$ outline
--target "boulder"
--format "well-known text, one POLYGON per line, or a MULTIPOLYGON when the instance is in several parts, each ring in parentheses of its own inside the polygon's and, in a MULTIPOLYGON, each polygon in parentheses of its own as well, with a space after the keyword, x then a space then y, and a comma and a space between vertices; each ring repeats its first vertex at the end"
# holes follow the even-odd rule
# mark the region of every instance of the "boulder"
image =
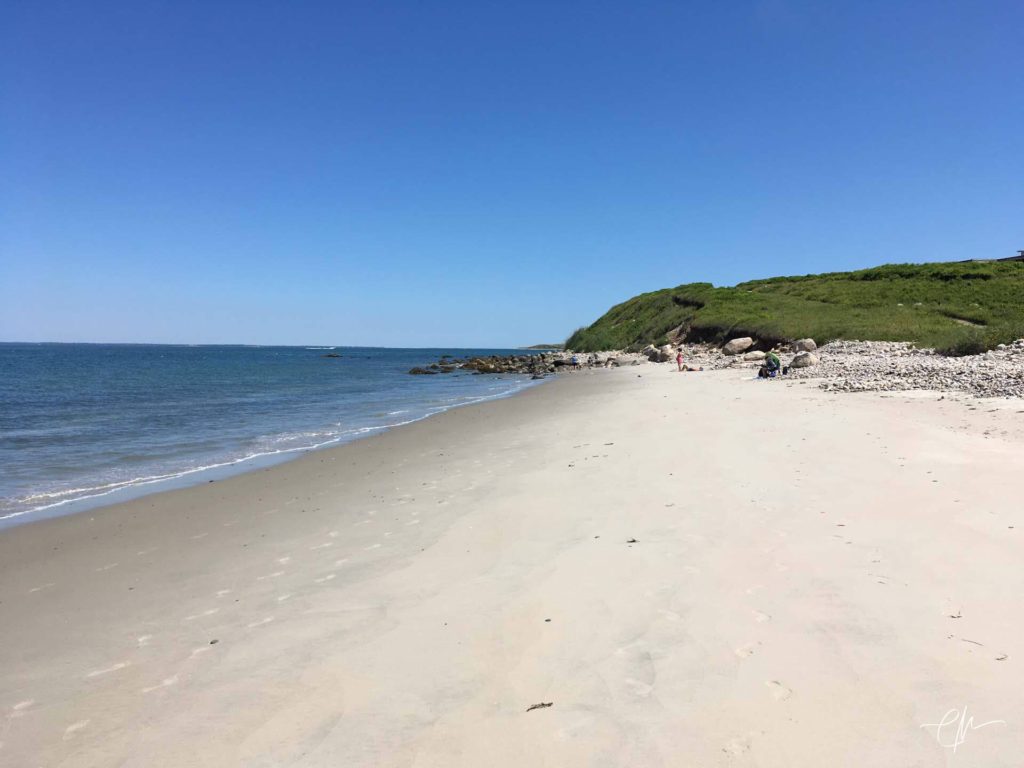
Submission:
POLYGON ((649 361, 654 362, 659 362, 660 360, 661 353, 659 349, 653 345, 649 344, 641 350, 641 354, 648 358, 649 361))
POLYGON ((743 360, 748 361, 761 361, 765 359, 766 353, 762 351, 755 351, 744 353, 743 360))
POLYGON ((800 368, 809 367, 815 365, 819 362, 819 358, 811 352, 807 351, 797 353, 790 364, 791 368, 800 368))
POLYGON ((749 337, 741 337, 728 341, 722 348, 723 353, 727 355, 735 355, 745 351, 753 345, 753 339, 749 337))
POLYGON ((810 338, 803 338, 792 343, 792 351, 796 353, 803 352, 814 352, 817 348, 816 342, 810 338))
POLYGON ((665 344, 659 350, 659 362, 668 362, 674 359, 675 351, 671 344, 665 344))

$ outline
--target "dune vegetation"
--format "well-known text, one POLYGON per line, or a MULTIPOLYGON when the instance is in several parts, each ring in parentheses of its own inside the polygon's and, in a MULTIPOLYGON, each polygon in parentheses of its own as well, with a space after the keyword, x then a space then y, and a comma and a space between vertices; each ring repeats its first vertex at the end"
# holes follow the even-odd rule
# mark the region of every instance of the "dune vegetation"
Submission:
POLYGON ((820 344, 836 339, 909 341, 921 346, 934 347, 947 354, 973 354, 1024 336, 1024 261, 973 261, 969 262, 889 265, 857 271, 755 280, 728 287, 715 287, 709 283, 692 283, 639 295, 614 307, 588 327, 577 329, 566 342, 566 348, 581 351, 630 348, 679 338, 691 341, 719 341, 738 336, 753 336, 762 346, 809 336, 820 344))

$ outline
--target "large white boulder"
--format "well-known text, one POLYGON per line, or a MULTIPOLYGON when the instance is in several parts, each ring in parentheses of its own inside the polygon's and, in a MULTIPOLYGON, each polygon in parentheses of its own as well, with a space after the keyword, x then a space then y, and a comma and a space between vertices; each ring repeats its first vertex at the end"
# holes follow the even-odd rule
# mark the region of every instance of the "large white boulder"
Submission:
POLYGON ((798 353, 793 359, 789 366, 793 368, 798 368, 809 367, 818 364, 819 358, 811 352, 807 351, 803 351, 798 353))
POLYGON ((725 355, 735 355, 745 351, 753 345, 753 339, 749 337, 741 337, 730 340, 724 345, 722 350, 725 355))
POLYGON ((817 348, 816 342, 810 338, 803 338, 792 343, 792 351, 796 353, 803 352, 814 352, 817 348))

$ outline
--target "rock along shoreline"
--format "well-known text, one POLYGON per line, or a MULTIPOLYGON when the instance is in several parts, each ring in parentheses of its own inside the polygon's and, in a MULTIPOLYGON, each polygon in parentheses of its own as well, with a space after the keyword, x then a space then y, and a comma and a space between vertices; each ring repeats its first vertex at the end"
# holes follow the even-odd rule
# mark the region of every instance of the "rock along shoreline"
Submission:
MULTIPOLYGON (((899 391, 922 390, 965 394, 985 398, 1024 398, 1024 338, 981 354, 958 357, 941 356, 932 349, 915 347, 907 342, 875 341, 833 341, 818 347, 812 339, 800 339, 788 345, 774 348, 788 372, 784 379, 816 380, 823 390, 842 392, 899 391)), ((684 365, 688 370, 758 369, 762 364, 767 352, 753 349, 754 340, 742 336, 721 346, 703 343, 666 344, 660 347, 649 345, 639 352, 611 351, 584 354, 563 351, 497 356, 457 358, 446 356, 424 367, 413 368, 409 373, 415 375, 435 375, 460 371, 478 374, 524 374, 539 378, 584 368, 633 366, 649 364, 676 365, 676 357, 681 351, 684 365)))

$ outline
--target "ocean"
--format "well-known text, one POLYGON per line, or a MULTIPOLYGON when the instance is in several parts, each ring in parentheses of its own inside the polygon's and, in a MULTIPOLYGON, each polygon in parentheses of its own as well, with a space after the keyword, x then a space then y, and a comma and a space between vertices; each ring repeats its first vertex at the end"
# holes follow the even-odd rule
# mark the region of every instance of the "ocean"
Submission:
POLYGON ((0 527, 121 501, 149 492, 200 482, 276 462, 308 450, 343 443, 463 405, 509 395, 537 383, 522 375, 476 375, 458 372, 428 376, 409 376, 408 369, 436 361, 441 356, 508 354, 515 350, 311 347, 211 346, 0 343, 0 527))

